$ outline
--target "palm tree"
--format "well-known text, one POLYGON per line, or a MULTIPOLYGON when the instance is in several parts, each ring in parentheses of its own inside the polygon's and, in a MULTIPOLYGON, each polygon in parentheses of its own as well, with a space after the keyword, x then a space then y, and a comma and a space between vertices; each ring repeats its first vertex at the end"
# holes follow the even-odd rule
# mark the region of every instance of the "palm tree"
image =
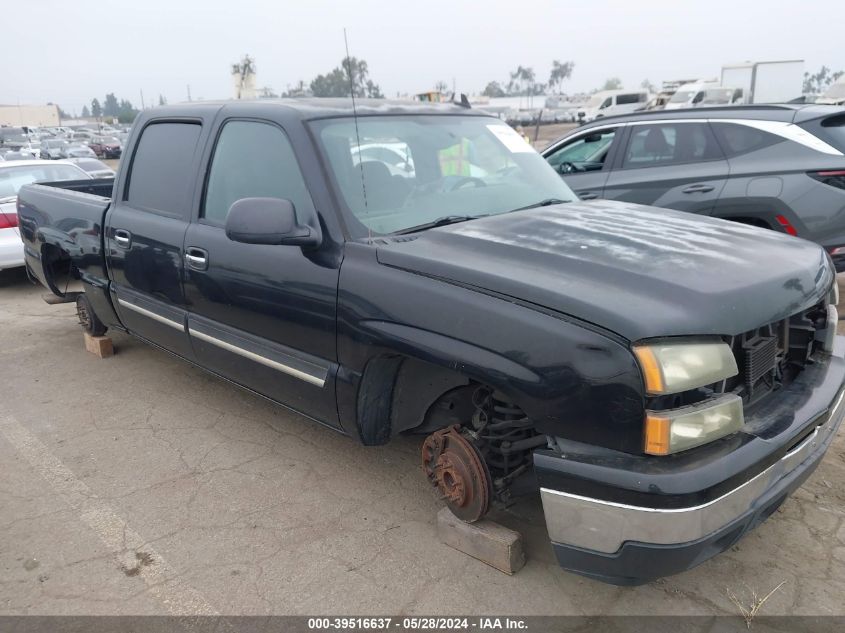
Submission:
POLYGON ((551 89, 557 87, 559 93, 563 82, 570 77, 574 68, 574 62, 570 61, 562 62, 555 60, 552 63, 552 68, 549 79, 548 84, 551 89))

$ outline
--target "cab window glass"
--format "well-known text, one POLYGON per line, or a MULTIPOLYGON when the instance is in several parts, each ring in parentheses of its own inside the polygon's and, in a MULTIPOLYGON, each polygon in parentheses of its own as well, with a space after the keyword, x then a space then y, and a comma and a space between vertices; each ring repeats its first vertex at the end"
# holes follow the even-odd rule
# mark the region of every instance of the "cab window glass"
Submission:
POLYGON ((769 133, 746 125, 727 123, 714 123, 713 128, 718 140, 728 157, 736 156, 768 147, 785 140, 781 137, 769 133))
POLYGON ((202 215, 209 221, 220 224, 224 223, 230 206, 238 200, 251 197, 266 197, 289 199, 296 209, 314 208, 289 140, 279 128, 272 124, 250 121, 231 121, 225 125, 217 141, 210 167, 202 215))
POLYGON ((624 105, 636 103, 640 101, 640 93, 630 93, 628 94, 623 94, 617 95, 616 101, 618 105, 624 105))
POLYGON ((604 130, 578 138, 547 157, 547 161, 560 172, 561 165, 570 164, 578 169, 589 170, 595 170, 602 169, 611 144, 615 136, 616 130, 604 130))
POLYGON ((126 200, 131 205, 142 209, 187 217, 190 192, 194 182, 193 171, 195 150, 201 131, 201 125, 193 123, 166 123, 152 123, 144 128, 133 157, 126 200))
POLYGON ((623 163, 623 168, 649 167, 658 165, 679 164, 718 159, 723 156, 707 123, 679 123, 677 124, 642 125, 633 127, 623 163))

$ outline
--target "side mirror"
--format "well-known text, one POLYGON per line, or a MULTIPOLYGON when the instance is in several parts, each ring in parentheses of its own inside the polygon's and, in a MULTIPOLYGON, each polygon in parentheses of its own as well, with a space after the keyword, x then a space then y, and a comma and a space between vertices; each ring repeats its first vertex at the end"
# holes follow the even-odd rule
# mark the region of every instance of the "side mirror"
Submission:
POLYGON ((251 244, 276 245, 294 245, 306 248, 316 248, 322 243, 322 235, 317 216, 312 212, 304 224, 298 224, 294 205, 290 200, 277 198, 243 198, 232 204, 229 210, 225 225, 225 231, 228 238, 234 241, 251 244))

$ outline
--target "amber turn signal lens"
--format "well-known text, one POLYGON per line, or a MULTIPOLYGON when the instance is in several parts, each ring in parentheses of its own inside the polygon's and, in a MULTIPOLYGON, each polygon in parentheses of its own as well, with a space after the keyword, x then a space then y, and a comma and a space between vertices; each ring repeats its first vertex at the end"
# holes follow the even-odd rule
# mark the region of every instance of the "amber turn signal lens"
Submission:
POLYGON ((665 455, 669 454, 670 448, 670 431, 671 419, 664 417, 659 417, 647 415, 645 422, 644 444, 644 452, 653 455, 665 455))
POLYGON ((632 349, 638 360, 643 373, 647 393, 655 394, 664 393, 665 387, 663 377, 659 364, 652 348, 647 346, 636 346, 632 349))

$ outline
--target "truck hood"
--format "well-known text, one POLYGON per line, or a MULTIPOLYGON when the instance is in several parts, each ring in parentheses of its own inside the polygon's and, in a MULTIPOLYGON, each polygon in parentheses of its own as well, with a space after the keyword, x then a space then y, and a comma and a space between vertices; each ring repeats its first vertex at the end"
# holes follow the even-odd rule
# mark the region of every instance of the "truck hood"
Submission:
POLYGON ((818 302, 832 284, 834 274, 824 251, 813 243, 776 232, 717 219, 628 203, 604 201, 578 202, 514 212, 432 229, 421 233, 380 240, 377 259, 380 263, 534 304, 608 329, 632 341, 651 337, 689 335, 735 335, 789 316, 818 302))

